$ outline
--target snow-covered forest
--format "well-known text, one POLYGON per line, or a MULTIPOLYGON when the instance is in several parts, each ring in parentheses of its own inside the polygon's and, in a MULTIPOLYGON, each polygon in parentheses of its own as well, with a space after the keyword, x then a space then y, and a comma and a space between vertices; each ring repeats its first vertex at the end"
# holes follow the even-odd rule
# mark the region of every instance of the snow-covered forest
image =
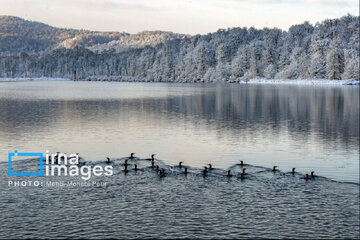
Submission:
MULTIPOLYGON (((137 34, 91 32, 82 30, 67 30, 61 29, 53 30, 52 39, 46 41, 47 47, 41 49, 41 42, 36 42, 38 51, 34 51, 31 40, 27 39, 28 48, 20 51, 13 44, 10 51, 4 51, 4 41, 0 32, 1 53, 0 58, 0 77, 62 77, 76 79, 105 79, 127 81, 148 81, 209 82, 229 80, 243 80, 256 78, 277 79, 355 79, 359 80, 359 17, 348 15, 338 19, 326 20, 313 26, 307 22, 290 27, 288 31, 276 29, 235 28, 221 29, 213 33, 191 36, 166 32, 145 32, 137 34), (61 32, 61 39, 55 32, 61 32)), ((37 30, 32 29, 32 34, 37 30)))

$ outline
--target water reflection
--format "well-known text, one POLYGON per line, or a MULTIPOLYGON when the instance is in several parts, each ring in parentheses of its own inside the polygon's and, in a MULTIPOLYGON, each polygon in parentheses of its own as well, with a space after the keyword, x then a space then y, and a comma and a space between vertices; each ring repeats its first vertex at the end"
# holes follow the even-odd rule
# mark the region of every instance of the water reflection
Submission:
POLYGON ((29 83, 8 83, 0 92, 0 147, 1 161, 6 161, 6 153, 14 149, 46 151, 45 149, 68 152, 80 152, 89 159, 100 159, 107 155, 123 156, 133 151, 143 155, 156 152, 170 163, 184 160, 196 166, 212 162, 221 167, 228 167, 240 158, 259 165, 270 166, 275 163, 284 168, 296 167, 305 170, 312 169, 331 178, 350 181, 358 181, 359 113, 359 88, 347 87, 328 87, 261 85, 215 85, 135 84, 104 84, 61 82, 56 88, 52 88, 49 83, 42 83, 35 89, 29 90, 29 83))

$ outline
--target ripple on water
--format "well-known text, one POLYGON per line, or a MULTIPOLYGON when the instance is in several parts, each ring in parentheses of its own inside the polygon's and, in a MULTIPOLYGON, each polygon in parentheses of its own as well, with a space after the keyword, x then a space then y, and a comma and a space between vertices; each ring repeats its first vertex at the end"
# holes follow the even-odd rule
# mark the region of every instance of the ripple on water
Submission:
MULTIPOLYGON (((241 166, 235 165, 230 168, 234 176, 230 178, 226 177, 227 169, 213 169, 203 178, 202 169, 188 167, 189 173, 184 175, 179 167, 167 165, 159 160, 157 163, 168 172, 165 178, 160 178, 150 166, 149 161, 139 159, 129 160, 129 171, 126 175, 122 172, 124 157, 112 162, 115 174, 111 177, 95 177, 91 180, 107 182, 106 186, 94 187, 7 187, 7 164, 0 163, 1 178, 0 201, 0 238, 41 238, 45 237, 62 238, 210 238, 359 238, 359 185, 334 181, 321 177, 306 181, 301 174, 292 174, 280 171, 274 172, 269 169, 258 166, 246 165, 248 174, 244 180, 237 177, 242 170, 241 166), (132 170, 135 160, 139 168, 137 172, 132 170)), ((46 177, 46 180, 57 181, 84 181, 79 178, 46 177)), ((27 169, 35 159, 23 161, 22 168, 27 169)), ((15 177, 11 180, 35 180, 31 177, 15 177)), ((106 164, 103 160, 87 164, 106 164)), ((41 181, 45 181, 45 177, 36 177, 41 181)))

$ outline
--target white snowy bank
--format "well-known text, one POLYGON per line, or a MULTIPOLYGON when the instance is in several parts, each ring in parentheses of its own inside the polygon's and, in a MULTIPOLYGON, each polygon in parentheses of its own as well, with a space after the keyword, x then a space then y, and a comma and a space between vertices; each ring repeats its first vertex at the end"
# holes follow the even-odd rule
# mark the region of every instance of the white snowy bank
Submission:
POLYGON ((41 77, 39 78, 0 78, 0 82, 18 81, 69 81, 72 79, 64 78, 51 78, 45 77, 41 77))
POLYGON ((348 80, 339 80, 319 79, 251 79, 246 81, 242 80, 238 82, 228 81, 226 82, 230 83, 251 84, 286 84, 305 85, 359 85, 359 81, 357 80, 352 79, 348 80))
MULTIPOLYGON (((233 80, 227 80, 223 79, 222 81, 215 81, 218 82, 237 84, 283 84, 306 85, 355 85, 359 86, 359 80, 352 79, 346 80, 340 80, 318 79, 255 79, 245 80, 241 79, 233 80)), ((141 79, 134 77, 129 77, 125 78, 121 76, 99 76, 81 80, 77 81, 104 81, 127 82, 160 82, 158 81, 151 81, 147 79, 141 79)), ((42 77, 40 78, 0 78, 0 82, 19 81, 73 81, 68 78, 56 78, 42 77)), ((171 80, 167 81, 163 81, 161 82, 187 83, 191 83, 192 81, 171 80)), ((203 81, 197 81, 200 82, 205 82, 203 81)))

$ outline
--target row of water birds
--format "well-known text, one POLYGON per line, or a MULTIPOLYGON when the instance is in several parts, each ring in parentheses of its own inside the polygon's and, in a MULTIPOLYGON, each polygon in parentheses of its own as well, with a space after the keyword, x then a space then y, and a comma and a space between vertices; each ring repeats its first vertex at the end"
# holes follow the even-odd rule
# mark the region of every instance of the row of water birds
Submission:
MULTIPOLYGON (((156 154, 152 154, 150 158, 145 159, 151 161, 151 167, 152 169, 153 167, 160 177, 165 177, 166 173, 164 168, 160 168, 159 165, 155 165, 155 158, 154 158, 156 154)), ((129 157, 125 159, 124 166, 124 170, 122 170, 126 173, 129 171, 128 166, 128 160, 136 159, 135 158, 135 153, 131 153, 129 157)), ((203 167, 202 173, 204 177, 206 177, 208 172, 214 169, 212 165, 213 164, 207 164, 209 165, 203 167)), ((306 180, 308 180, 316 177, 313 170, 310 174, 306 173, 303 178, 306 180)), ((239 177, 242 179, 246 179, 247 171, 246 173, 247 168, 242 168, 242 172, 241 172, 239 177)), ((178 167, 180 168, 184 168, 183 174, 187 175, 188 171, 188 168, 182 165, 183 163, 184 162, 179 162, 178 167)), ((233 177, 233 175, 229 169, 226 176, 230 178, 231 177, 233 177)), ((278 171, 278 166, 273 166, 272 171, 274 172, 278 171)), ((239 165, 243 167, 247 165, 241 160, 239 165)), ((134 166, 133 170, 137 172, 138 168, 137 164, 134 164, 134 166)), ((297 168, 292 168, 292 170, 290 173, 294 175, 296 173, 295 169, 297 168)), ((111 161, 109 157, 106 157, 107 161, 108 165, 111 161)))

